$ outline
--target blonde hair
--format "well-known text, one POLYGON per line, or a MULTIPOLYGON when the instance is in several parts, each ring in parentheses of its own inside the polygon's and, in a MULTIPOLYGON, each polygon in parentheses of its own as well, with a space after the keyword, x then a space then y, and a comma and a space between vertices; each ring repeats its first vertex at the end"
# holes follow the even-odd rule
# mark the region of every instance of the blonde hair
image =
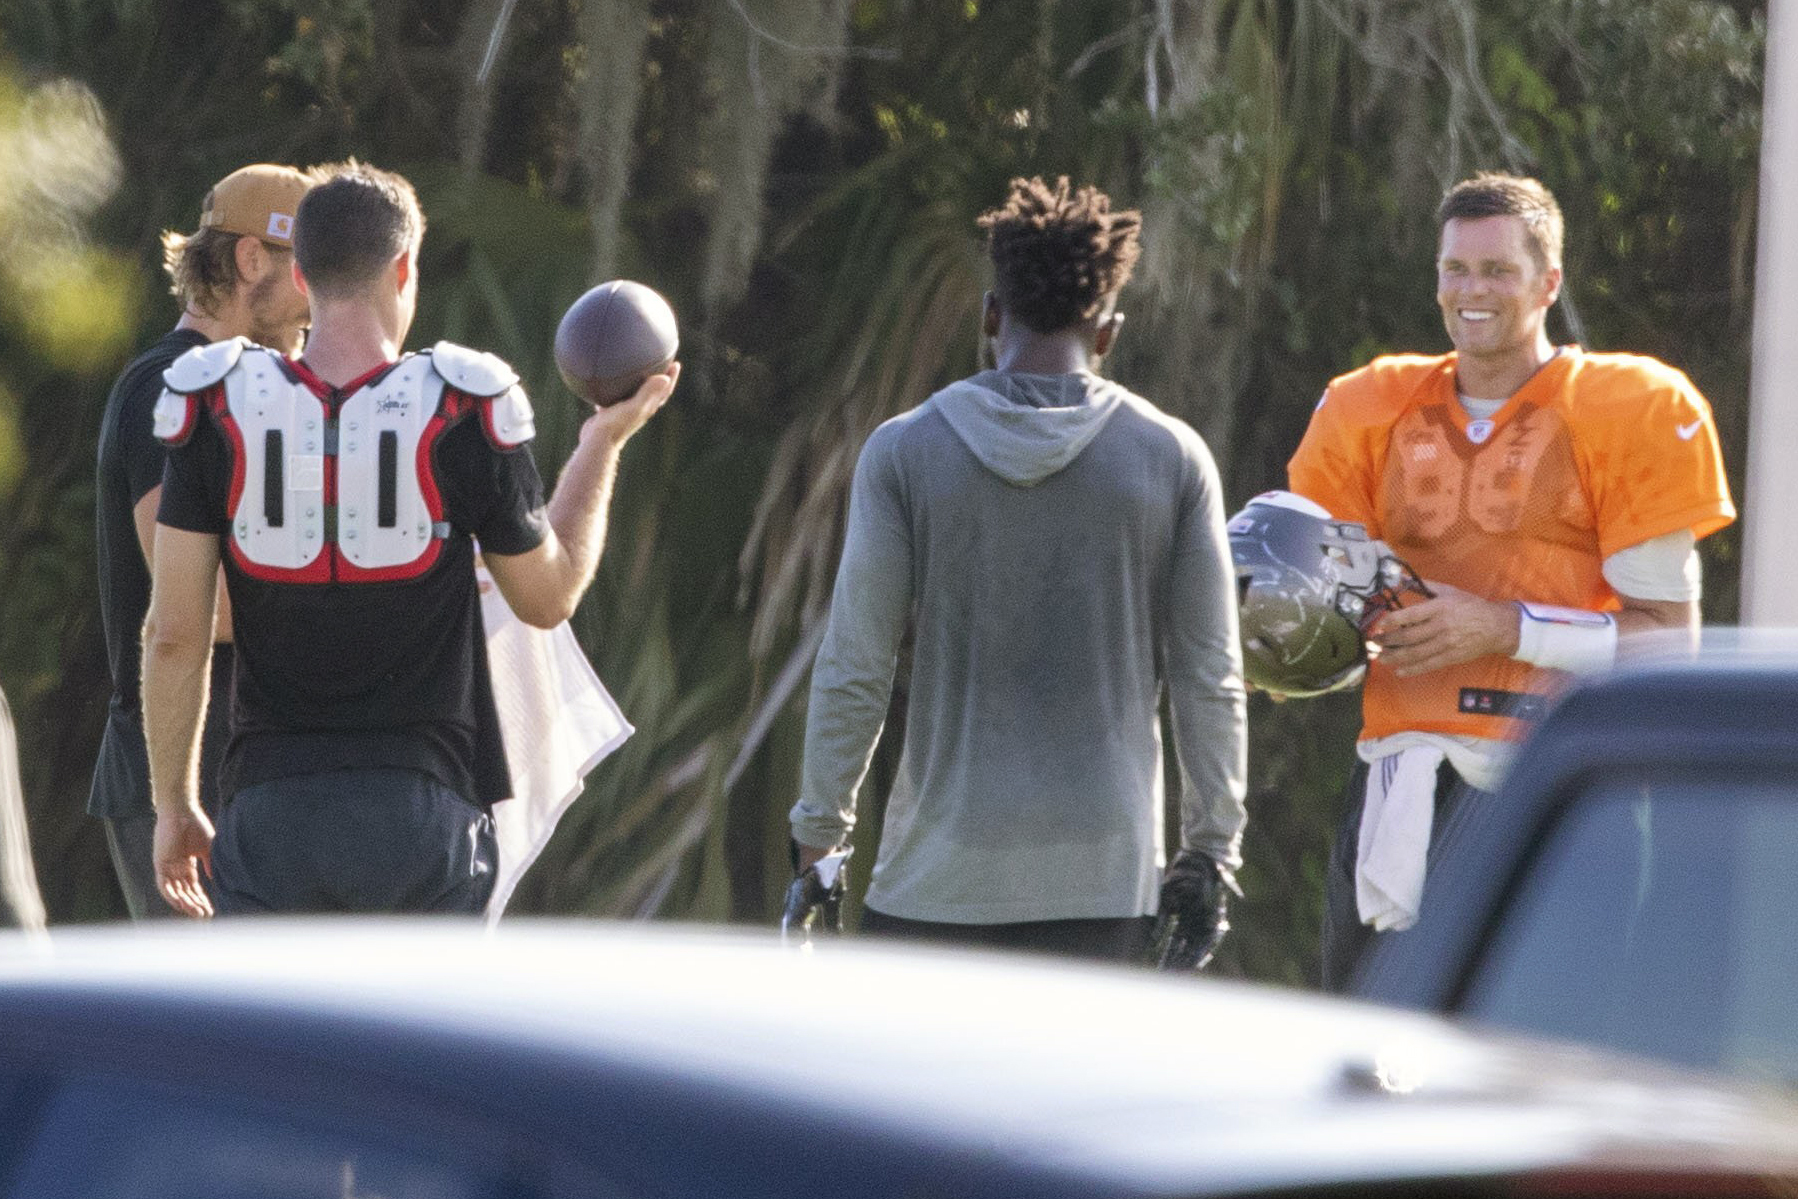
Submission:
POLYGON ((193 308, 208 316, 217 316, 221 305, 233 298, 239 279, 234 250, 241 235, 214 228, 205 228, 190 235, 166 229, 162 235, 163 266, 171 281, 170 291, 185 308, 193 308))

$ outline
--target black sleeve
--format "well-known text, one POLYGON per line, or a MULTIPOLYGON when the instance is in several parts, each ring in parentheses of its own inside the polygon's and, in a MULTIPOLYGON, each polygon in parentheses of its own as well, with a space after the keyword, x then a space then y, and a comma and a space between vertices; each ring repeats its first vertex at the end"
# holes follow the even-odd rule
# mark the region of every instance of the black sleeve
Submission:
POLYGON ((149 369, 141 372, 130 381, 119 410, 116 434, 132 507, 163 482, 165 452, 162 444, 153 434, 154 409, 163 389, 160 370, 149 369))
POLYGON ((548 528, 542 481, 528 444, 508 451, 497 450, 487 439, 476 420, 465 420, 445 437, 438 459, 441 470, 440 484, 445 497, 447 518, 459 529, 477 538, 483 550, 506 555, 526 553, 543 543, 548 528))
POLYGON ((158 522, 178 529, 223 536, 226 531, 225 481, 230 477, 230 464, 221 438, 209 419, 202 414, 189 441, 178 447, 166 447, 158 522))

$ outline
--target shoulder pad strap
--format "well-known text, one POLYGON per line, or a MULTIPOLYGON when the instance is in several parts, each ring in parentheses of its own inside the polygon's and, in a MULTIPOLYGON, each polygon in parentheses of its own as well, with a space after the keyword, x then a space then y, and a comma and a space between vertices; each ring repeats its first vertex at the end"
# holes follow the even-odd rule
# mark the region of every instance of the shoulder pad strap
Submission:
POLYGON ((153 410, 153 432, 155 437, 166 445, 177 446, 185 444, 192 434, 195 427, 200 406, 199 396, 165 389, 161 394, 153 410))
POLYGON ((492 354, 477 351, 448 341, 439 341, 429 352, 431 364, 440 376, 454 388, 476 398, 497 397, 519 382, 519 377, 505 361, 492 354))
POLYGON ((489 440, 500 450, 512 450, 531 440, 535 435, 534 414, 530 403, 521 386, 513 385, 502 394, 479 402, 483 427, 489 440))
POLYGON ((236 364, 245 349, 252 345, 246 338, 237 337, 190 349, 176 359, 163 373, 164 384, 173 392, 189 394, 205 390, 222 380, 236 364))

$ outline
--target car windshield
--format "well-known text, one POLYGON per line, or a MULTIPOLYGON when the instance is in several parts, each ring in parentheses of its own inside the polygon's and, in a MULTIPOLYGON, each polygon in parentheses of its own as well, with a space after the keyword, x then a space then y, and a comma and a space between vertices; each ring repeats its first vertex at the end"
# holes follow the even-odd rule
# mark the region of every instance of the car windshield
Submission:
POLYGON ((1604 1044, 1677 1062, 1798 1084, 1798 958, 1798 889, 1790 881, 1798 853, 1798 785, 1785 781, 1687 777, 1605 781, 1578 799, 1548 837, 1477 967, 1463 1010, 1509 1027, 1604 1044))

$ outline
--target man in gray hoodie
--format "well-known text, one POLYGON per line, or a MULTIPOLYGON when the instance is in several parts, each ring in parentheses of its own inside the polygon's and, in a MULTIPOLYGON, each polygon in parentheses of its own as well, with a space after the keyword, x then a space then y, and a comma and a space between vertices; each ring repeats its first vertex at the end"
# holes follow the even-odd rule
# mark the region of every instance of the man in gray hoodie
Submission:
POLYGON ((1158 711, 1165 686, 1182 783, 1180 852, 1168 879, 1197 880, 1216 908, 1240 861, 1247 732, 1232 570, 1218 469, 1192 428, 1092 371, 1122 326, 1115 301, 1137 258, 1140 219, 1090 186, 1071 191, 1067 180, 1014 179, 1007 204, 982 216, 997 277, 982 317, 998 366, 956 383, 875 430, 855 470, 847 539, 811 689, 801 796, 790 815, 801 870, 846 839, 889 699, 906 622, 916 624, 905 738, 867 899, 863 931, 1115 958, 1140 956, 1161 896, 1164 773, 1158 711))

